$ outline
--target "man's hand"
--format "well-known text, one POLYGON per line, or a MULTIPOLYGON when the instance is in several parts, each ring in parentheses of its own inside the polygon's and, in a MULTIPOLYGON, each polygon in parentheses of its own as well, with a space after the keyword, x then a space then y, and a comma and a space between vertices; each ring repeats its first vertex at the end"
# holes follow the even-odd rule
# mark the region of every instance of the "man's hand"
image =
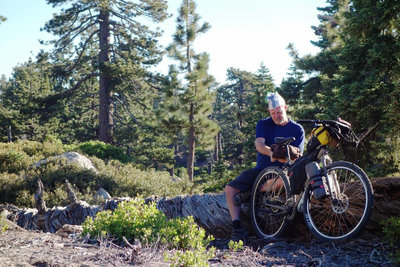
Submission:
POLYGON ((281 159, 273 158, 271 155, 271 162, 280 161, 278 162, 285 163, 286 161, 286 157, 285 159, 281 159))
MULTIPOLYGON (((271 162, 273 162, 276 160, 277 160, 284 163, 285 162, 286 162, 287 151, 286 150, 286 146, 284 145, 273 144, 272 146, 271 144, 271 149, 272 153, 271 158, 271 162)), ((294 160, 301 156, 301 153, 299 148, 289 145, 288 144, 290 159, 293 160, 294 160)))

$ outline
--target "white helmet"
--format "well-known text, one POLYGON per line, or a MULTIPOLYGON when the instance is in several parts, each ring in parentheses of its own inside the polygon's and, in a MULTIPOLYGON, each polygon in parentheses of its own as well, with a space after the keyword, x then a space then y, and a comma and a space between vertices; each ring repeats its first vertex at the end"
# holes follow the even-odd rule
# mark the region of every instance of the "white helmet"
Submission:
POLYGON ((277 108, 281 106, 286 106, 285 101, 281 95, 280 95, 276 92, 272 93, 267 93, 266 98, 265 96, 265 101, 268 105, 268 109, 271 110, 277 108))

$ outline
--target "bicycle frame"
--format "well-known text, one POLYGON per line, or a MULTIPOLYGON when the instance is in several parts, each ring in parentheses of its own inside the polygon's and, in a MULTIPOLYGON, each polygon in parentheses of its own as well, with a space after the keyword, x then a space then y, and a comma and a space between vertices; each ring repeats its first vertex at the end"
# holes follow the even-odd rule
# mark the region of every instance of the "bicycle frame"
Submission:
MULTIPOLYGON (((318 152, 317 158, 322 164, 322 169, 323 173, 322 178, 326 181, 324 181, 327 186, 328 192, 329 197, 333 200, 339 198, 341 192, 337 178, 335 173, 328 173, 327 166, 333 162, 329 155, 327 147, 321 147, 318 152)), ((304 187, 303 191, 299 194, 295 195, 292 195, 295 205, 297 212, 303 212, 303 206, 305 191, 309 185, 310 181, 307 177, 304 187), (298 195, 300 195, 298 201, 297 199, 298 195)), ((286 161, 282 167, 282 170, 287 173, 289 168, 294 162, 290 159, 289 152, 288 152, 286 161)), ((286 144, 287 147, 290 144, 286 144)))
MULTIPOLYGON (((295 161, 290 160, 288 145, 293 141, 295 137, 277 137, 274 142, 287 148, 286 161, 281 167, 275 166, 266 167, 258 176, 251 191, 251 207, 250 212, 252 223, 257 235, 264 238, 272 238, 281 234, 288 225, 288 221, 293 221, 297 212, 302 212, 307 226, 312 234, 322 241, 332 242, 346 240, 355 236, 365 227, 372 212, 373 198, 373 189, 369 178, 361 168, 353 163, 341 160, 333 161, 330 156, 328 149, 338 146, 329 142, 326 144, 323 138, 319 143, 315 142, 308 147, 308 153, 295 161), (309 166, 318 169, 314 173, 323 179, 326 195, 314 190, 310 184, 311 180, 306 173, 309 162, 316 162, 315 166, 309 166)), ((327 127, 336 122, 326 121, 308 120, 303 122, 322 124, 327 127)), ((350 137, 344 141, 350 144, 353 132, 344 131, 342 137, 350 137)))

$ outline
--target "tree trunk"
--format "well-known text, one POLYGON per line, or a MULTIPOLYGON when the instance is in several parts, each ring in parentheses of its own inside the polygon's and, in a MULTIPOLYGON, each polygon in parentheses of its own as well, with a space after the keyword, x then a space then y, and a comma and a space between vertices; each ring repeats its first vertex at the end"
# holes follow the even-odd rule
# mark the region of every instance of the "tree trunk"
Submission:
POLYGON ((194 116, 194 104, 190 102, 190 114, 189 119, 190 123, 189 134, 189 152, 187 162, 187 170, 189 178, 191 181, 193 180, 194 172, 195 149, 195 135, 194 116))
POLYGON ((220 158, 224 157, 223 156, 223 152, 222 139, 222 135, 220 131, 218 134, 218 143, 219 149, 218 149, 220 154, 219 157, 220 158))
POLYGON ((9 143, 12 143, 12 129, 10 125, 7 130, 7 138, 9 143))
POLYGON ((111 83, 112 77, 109 69, 108 64, 111 60, 110 26, 109 16, 109 12, 106 10, 100 10, 100 14, 99 18, 100 24, 99 39, 100 50, 98 58, 99 58, 100 71, 99 92, 100 101, 99 112, 99 140, 108 143, 112 143, 112 127, 113 123, 112 112, 112 98, 111 83))
MULTIPOLYGON (((204 228, 207 232, 217 238, 226 238, 230 235, 232 228, 231 220, 228 211, 224 193, 219 194, 210 194, 187 196, 180 196, 172 198, 163 198, 159 199, 155 198, 147 199, 147 202, 151 201, 157 203, 157 208, 163 212, 169 218, 193 216, 198 225, 204 228)), ((0 211, 7 210, 10 214, 6 217, 15 222, 21 227, 32 230, 42 230, 48 232, 54 232, 61 228, 64 224, 78 225, 83 223, 87 216, 94 217, 97 212, 103 210, 114 210, 120 202, 129 200, 131 198, 115 198, 107 200, 102 206, 90 206, 86 203, 82 201, 77 201, 65 207, 59 207, 51 209, 46 209, 44 203, 37 204, 39 211, 36 209, 20 209, 11 205, 4 205, 0 206, 0 211)), ((372 184, 375 190, 374 197, 375 200, 371 217, 364 231, 374 234, 382 234, 382 226, 380 222, 391 217, 400 217, 400 178, 389 177, 387 178, 373 179, 372 184)), ((293 237, 309 238, 311 234, 304 222, 303 216, 299 214, 287 229, 288 234, 293 237)), ((245 225, 251 230, 251 224, 248 215, 248 211, 242 210, 241 217, 245 225)), ((37 199, 40 199, 40 189, 37 194, 37 199)))
POLYGON ((214 153, 214 161, 217 162, 219 161, 219 137, 220 133, 219 131, 215 137, 214 153))

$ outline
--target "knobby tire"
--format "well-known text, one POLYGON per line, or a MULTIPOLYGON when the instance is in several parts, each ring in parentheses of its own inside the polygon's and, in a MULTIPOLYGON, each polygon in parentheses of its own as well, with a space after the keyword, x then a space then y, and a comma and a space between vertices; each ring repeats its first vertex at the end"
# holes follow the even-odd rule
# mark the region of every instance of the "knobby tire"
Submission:
POLYGON ((289 197, 290 191, 287 175, 278 167, 267 167, 259 174, 252 188, 251 197, 250 214, 253 227, 259 237, 267 239, 275 237, 281 234, 285 230, 287 223, 288 207, 285 205, 289 197))
POLYGON ((359 167, 352 163, 344 161, 337 161, 327 166, 328 175, 336 175, 341 193, 334 193, 337 197, 333 198, 327 197, 322 200, 318 200, 313 197, 310 185, 306 190, 303 205, 303 212, 305 221, 312 234, 322 241, 330 242, 347 240, 357 235, 366 225, 371 214, 373 202, 373 190, 370 181, 364 171, 359 167))

